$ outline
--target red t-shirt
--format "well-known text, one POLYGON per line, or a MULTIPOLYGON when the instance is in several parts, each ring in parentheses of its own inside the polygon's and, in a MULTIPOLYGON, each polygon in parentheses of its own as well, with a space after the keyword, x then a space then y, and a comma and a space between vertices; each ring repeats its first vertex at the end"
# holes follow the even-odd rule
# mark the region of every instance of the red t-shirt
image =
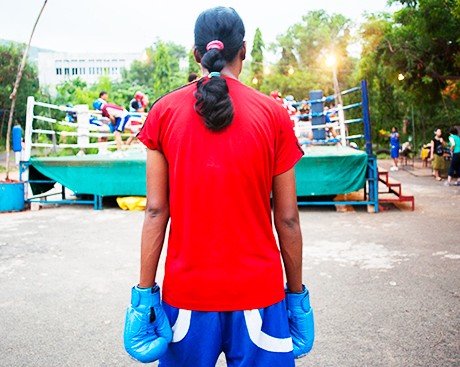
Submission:
POLYGON ((228 127, 217 133, 207 129, 202 119, 194 110, 196 83, 190 84, 163 97, 154 104, 138 137, 148 148, 161 151, 169 164, 170 214, 171 219, 163 291, 163 298, 166 303, 178 308, 201 311, 221 311, 244 310, 267 307, 284 299, 283 273, 280 254, 272 228, 270 200, 273 177, 292 168, 303 154, 294 134, 291 121, 285 109, 272 99, 248 87, 234 79, 226 78, 234 109, 234 120, 228 127))

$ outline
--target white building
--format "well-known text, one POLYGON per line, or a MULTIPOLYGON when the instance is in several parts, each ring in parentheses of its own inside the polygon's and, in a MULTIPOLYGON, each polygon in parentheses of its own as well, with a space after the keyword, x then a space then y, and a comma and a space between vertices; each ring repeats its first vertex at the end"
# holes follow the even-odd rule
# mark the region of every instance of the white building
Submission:
POLYGON ((64 81, 74 79, 78 77, 89 85, 96 83, 101 76, 107 76, 113 81, 121 81, 121 71, 123 68, 128 69, 134 60, 140 60, 143 54, 131 53, 71 53, 49 52, 43 52, 38 54, 38 74, 40 87, 48 87, 50 92, 55 91, 55 87, 64 81))

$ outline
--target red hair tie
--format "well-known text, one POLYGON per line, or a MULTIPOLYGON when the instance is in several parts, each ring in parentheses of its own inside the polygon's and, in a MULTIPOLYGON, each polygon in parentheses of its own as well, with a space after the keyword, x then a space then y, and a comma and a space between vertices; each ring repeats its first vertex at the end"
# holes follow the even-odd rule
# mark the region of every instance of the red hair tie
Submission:
POLYGON ((209 51, 210 49, 214 49, 223 50, 224 48, 224 43, 218 40, 214 40, 214 41, 209 42, 206 47, 206 50, 209 51))

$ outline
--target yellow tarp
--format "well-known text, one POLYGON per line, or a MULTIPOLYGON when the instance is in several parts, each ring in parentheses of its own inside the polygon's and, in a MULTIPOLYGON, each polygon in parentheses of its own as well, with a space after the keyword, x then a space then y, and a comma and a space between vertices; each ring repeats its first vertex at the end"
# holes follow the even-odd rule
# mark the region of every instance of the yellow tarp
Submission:
POLYGON ((116 201, 121 209, 126 210, 134 211, 135 210, 142 211, 145 209, 146 203, 146 198, 144 197, 117 197, 116 201))

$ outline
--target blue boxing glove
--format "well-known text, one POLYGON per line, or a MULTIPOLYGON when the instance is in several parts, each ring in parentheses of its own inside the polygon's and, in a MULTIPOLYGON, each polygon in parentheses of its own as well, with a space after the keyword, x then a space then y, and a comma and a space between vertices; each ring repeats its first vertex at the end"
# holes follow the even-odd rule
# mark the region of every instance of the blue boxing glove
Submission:
POLYGON ((294 358, 299 358, 306 355, 312 349, 314 341, 314 324, 313 311, 310 305, 309 292, 303 284, 303 289, 302 293, 292 293, 286 290, 286 303, 288 314, 290 332, 292 337, 294 358))
POLYGON ((152 288, 140 288, 136 286, 132 288, 131 306, 127 308, 124 332, 124 345, 127 352, 135 359, 144 363, 149 363, 158 360, 165 353, 172 338, 172 330, 160 301, 160 289, 158 285, 152 288))

